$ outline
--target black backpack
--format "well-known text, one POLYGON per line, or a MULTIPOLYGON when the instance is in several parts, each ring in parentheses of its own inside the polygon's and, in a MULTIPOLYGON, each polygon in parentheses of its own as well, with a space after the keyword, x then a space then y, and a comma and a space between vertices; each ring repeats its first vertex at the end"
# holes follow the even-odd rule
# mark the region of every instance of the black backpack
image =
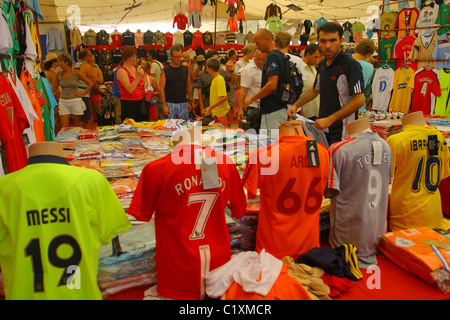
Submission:
POLYGON ((281 52, 282 51, 277 50, 279 54, 280 59, 283 59, 282 68, 282 73, 279 82, 278 87, 275 94, 280 101, 285 104, 291 105, 297 101, 300 97, 302 93, 303 87, 303 82, 302 75, 295 64, 295 63, 290 60, 290 56, 281 52))
POLYGON ((117 124, 116 114, 115 109, 114 101, 111 93, 107 91, 104 95, 103 93, 102 102, 102 108, 97 112, 96 117, 98 126, 114 125, 117 124))

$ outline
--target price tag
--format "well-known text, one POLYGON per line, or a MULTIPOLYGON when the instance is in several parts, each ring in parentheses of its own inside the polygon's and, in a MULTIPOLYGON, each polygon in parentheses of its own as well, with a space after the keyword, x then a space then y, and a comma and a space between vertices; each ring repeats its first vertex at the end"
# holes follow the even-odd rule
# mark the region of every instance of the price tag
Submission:
POLYGON ((438 142, 437 135, 432 135, 428 136, 428 149, 429 155, 435 156, 438 155, 439 148, 438 147, 438 142))
POLYGON ((318 151, 317 142, 314 140, 307 140, 307 149, 309 164, 311 166, 319 166, 320 164, 319 156, 318 151))
POLYGON ((380 165, 382 161, 382 145, 381 141, 374 141, 372 142, 373 150, 373 165, 380 165))
POLYGON ((218 169, 216 159, 215 157, 211 157, 209 158, 202 158, 201 171, 202 177, 203 187, 205 190, 218 188, 220 187, 220 183, 218 173, 218 169))

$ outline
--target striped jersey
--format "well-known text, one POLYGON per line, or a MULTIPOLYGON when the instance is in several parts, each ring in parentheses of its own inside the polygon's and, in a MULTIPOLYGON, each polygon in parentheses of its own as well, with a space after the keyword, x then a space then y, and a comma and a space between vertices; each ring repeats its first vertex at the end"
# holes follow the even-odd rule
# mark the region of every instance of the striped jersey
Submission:
POLYGON ((357 246, 359 263, 366 267, 376 263, 376 253, 381 234, 387 231, 387 216, 389 184, 392 173, 392 152, 390 146, 376 133, 368 131, 351 135, 346 140, 333 144, 330 148, 331 165, 326 194, 331 199, 330 230, 329 241, 333 249, 349 243, 357 246))

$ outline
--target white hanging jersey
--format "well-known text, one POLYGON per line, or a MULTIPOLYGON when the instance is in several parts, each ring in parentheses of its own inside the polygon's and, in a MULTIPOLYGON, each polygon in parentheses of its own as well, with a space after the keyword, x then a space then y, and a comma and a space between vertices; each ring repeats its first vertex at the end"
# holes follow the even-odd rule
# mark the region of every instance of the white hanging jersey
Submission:
MULTIPOLYGON (((438 16, 439 10, 439 6, 433 2, 429 4, 431 5, 424 6, 420 11, 418 19, 416 23, 416 27, 424 28, 429 27, 436 26, 435 22, 438 16)), ((427 32, 427 29, 417 29, 414 31, 418 34, 423 34, 427 32)), ((430 32, 435 32, 436 29, 432 28, 434 29, 429 29, 430 32)))
POLYGON ((0 12, 1 13, 0 22, 0 33, 2 36, 0 39, 0 54, 2 54, 6 52, 10 49, 14 47, 13 46, 11 35, 6 18, 3 12, 0 12))
POLYGON ((390 103, 391 95, 393 88, 394 74, 395 74, 394 70, 390 67, 386 65, 386 66, 381 67, 376 70, 372 84, 372 88, 373 102, 372 109, 375 110, 387 111, 390 103))
POLYGON ((376 133, 368 131, 349 136, 346 140, 335 143, 330 148, 331 164, 328 184, 325 196, 331 198, 330 231, 329 241, 332 248, 338 247, 344 244, 354 244, 358 249, 357 254, 359 262, 359 267, 367 267, 371 265, 376 265, 376 254, 381 235, 387 231, 387 214, 389 191, 389 184, 392 173, 392 152, 389 144, 376 133))

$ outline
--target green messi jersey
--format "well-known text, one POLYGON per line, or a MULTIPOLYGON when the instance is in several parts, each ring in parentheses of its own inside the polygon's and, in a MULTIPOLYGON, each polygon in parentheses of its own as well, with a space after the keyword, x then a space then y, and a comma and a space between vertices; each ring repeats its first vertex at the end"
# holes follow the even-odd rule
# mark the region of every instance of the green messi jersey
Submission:
POLYGON ((97 282, 98 263, 101 245, 107 245, 115 235, 130 229, 131 225, 118 199, 106 179, 98 171, 69 165, 64 158, 52 156, 30 157, 27 167, 10 174, 0 177, 0 265, 3 276, 6 299, 37 300, 89 300, 102 298, 97 282))

